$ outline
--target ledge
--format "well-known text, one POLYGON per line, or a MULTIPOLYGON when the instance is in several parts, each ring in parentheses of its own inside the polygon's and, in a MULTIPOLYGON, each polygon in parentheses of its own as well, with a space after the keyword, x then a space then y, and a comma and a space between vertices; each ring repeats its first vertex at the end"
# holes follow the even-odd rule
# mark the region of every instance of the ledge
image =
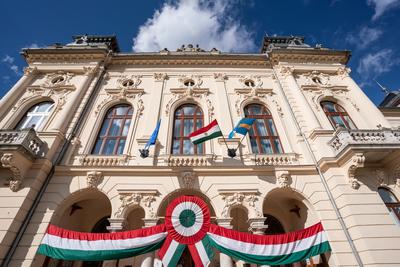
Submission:
POLYGON ((248 154, 243 156, 244 160, 248 162, 249 162, 250 160, 251 164, 264 166, 267 165, 273 166, 280 165, 290 165, 297 164, 298 159, 298 155, 294 153, 285 153, 283 154, 248 154))
POLYGON ((161 157, 160 158, 166 165, 175 167, 188 166, 192 167, 197 166, 207 166, 211 165, 214 161, 215 156, 213 155, 165 155, 161 157))
POLYGON ((82 156, 78 156, 79 161, 82 165, 83 166, 99 166, 103 167, 114 166, 121 166, 126 165, 127 159, 128 159, 127 155, 116 156, 94 155, 80 155, 82 156))

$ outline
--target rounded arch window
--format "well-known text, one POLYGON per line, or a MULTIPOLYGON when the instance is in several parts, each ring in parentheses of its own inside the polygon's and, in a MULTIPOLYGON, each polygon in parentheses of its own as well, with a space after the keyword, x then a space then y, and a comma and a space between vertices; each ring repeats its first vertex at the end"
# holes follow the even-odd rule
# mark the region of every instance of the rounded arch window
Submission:
POLYGON ((132 118, 133 110, 131 106, 127 104, 120 104, 110 108, 107 113, 103 121, 102 126, 96 140, 96 143, 92 151, 92 154, 105 155, 121 155, 123 152, 127 137, 132 118))
POLYGON ((66 79, 62 76, 58 76, 54 78, 53 78, 51 82, 54 84, 57 84, 62 82, 66 79))
POLYGON ((245 86, 250 87, 254 87, 255 85, 255 84, 253 80, 247 79, 249 80, 245 80, 244 82, 245 86))
POLYGON ((195 85, 195 82, 191 79, 187 79, 189 80, 184 81, 184 85, 188 87, 191 87, 195 85))
POLYGON ((130 79, 123 81, 122 84, 124 87, 130 87, 134 85, 134 82, 130 79))
POLYGON ((174 126, 173 131, 172 150, 172 154, 184 155, 193 154, 204 154, 204 144, 194 145, 190 140, 189 135, 193 132, 203 127, 204 119, 203 113, 200 107, 194 104, 184 104, 176 109, 174 115, 174 126))
POLYGON ((249 132, 250 141, 252 150, 253 153, 264 154, 283 153, 283 150, 279 136, 277 131, 271 114, 268 109, 264 106, 259 104, 249 104, 244 109, 245 117, 252 118, 256 119, 253 124, 249 132))
POLYGON ((400 203, 397 198, 391 191, 386 188, 382 187, 378 187, 378 192, 383 201, 391 214, 397 219, 397 224, 399 224, 400 226, 400 203))
POLYGON ((41 129, 46 120, 49 116, 54 106, 54 102, 50 101, 45 101, 37 104, 31 107, 24 115, 15 128, 19 130, 27 128, 32 128, 36 130, 36 131, 41 129))
POLYGON ((331 101, 321 101, 321 106, 323 109, 330 122, 334 128, 342 127, 348 129, 356 129, 355 125, 346 111, 343 107, 336 103, 331 101))

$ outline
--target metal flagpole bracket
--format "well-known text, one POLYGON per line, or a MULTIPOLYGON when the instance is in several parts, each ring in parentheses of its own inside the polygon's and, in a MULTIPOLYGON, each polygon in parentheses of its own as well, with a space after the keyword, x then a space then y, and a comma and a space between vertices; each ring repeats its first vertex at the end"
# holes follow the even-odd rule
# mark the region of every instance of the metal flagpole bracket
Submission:
POLYGON ((147 158, 149 155, 149 149, 139 149, 140 155, 142 158, 147 158))
POLYGON ((232 158, 236 157, 236 149, 230 148, 228 148, 227 151, 228 156, 232 158))

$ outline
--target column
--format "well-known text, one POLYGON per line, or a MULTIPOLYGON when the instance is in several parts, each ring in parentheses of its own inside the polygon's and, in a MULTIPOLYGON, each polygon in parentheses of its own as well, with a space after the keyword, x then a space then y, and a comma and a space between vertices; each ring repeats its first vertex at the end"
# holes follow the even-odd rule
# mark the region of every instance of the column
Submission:
POLYGON ((281 66, 277 71, 282 78, 283 83, 282 85, 284 92, 288 98, 294 112, 301 127, 304 128, 304 127, 310 131, 321 127, 321 126, 314 113, 309 103, 298 85, 294 76, 293 75, 293 70, 288 66, 281 66), (286 87, 284 83, 286 83, 286 87))
POLYGON ((15 103, 15 101, 19 99, 25 90, 27 85, 28 85, 35 76, 37 72, 37 68, 35 67, 27 67, 29 68, 25 68, 23 76, 18 80, 18 81, 7 93, 0 101, 0 120, 7 114, 7 110, 9 110, 15 103))
MULTIPOLYGON (((227 267, 234 267, 235 265, 231 257, 225 254, 220 252, 220 266, 227 267)), ((228 229, 232 229, 231 220, 231 218, 217 218, 217 224, 228 229)))
POLYGON ((92 79, 96 72, 94 69, 90 69, 90 71, 87 71, 84 75, 84 79, 76 89, 68 96, 65 104, 57 116, 52 129, 53 130, 64 132, 67 128, 70 123, 72 118, 76 111, 83 98, 92 79))
MULTIPOLYGON (((110 222, 110 226, 107 226, 107 230, 112 233, 125 230, 124 229, 126 224, 126 220, 123 218, 109 218, 108 221, 110 222)), ((108 261, 103 261, 103 267, 118 267, 118 260, 106 260, 108 261)))
MULTIPOLYGON (((265 225, 265 222, 266 218, 264 217, 260 217, 262 218, 252 218, 248 219, 248 222, 250 226, 249 229, 253 234, 260 235, 264 235, 265 231, 268 227, 268 225, 265 225)), ((269 267, 269 265, 260 265, 260 267, 269 267)))
MULTIPOLYGON (((144 267, 153 267, 154 265, 155 251, 153 251, 142 255, 143 259, 141 265, 139 266, 144 267)), ((156 218, 152 219, 143 219, 144 223, 144 227, 143 228, 149 227, 157 225, 157 223, 158 219, 156 218)))

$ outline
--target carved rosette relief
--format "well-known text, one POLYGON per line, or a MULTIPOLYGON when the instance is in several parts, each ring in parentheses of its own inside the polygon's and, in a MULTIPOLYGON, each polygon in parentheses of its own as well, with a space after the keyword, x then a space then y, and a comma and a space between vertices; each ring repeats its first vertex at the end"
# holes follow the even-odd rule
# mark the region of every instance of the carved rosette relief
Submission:
POLYGON ((92 171, 87 173, 86 182, 87 180, 87 187, 90 188, 97 188, 100 183, 102 182, 102 178, 103 178, 102 172, 94 171, 92 171))
POLYGON ((20 170, 16 164, 15 159, 13 154, 9 153, 6 153, 1 156, 0 160, 1 166, 8 169, 12 172, 12 176, 8 178, 7 183, 9 187, 13 192, 17 192, 20 188, 22 186, 23 178, 21 174, 20 170))
POLYGON ((54 73, 46 74, 44 82, 38 86, 29 86, 26 91, 25 95, 19 100, 13 108, 13 111, 17 109, 25 103, 39 97, 45 97, 53 99, 56 104, 55 107, 56 111, 61 110, 63 106, 67 101, 67 95, 76 89, 76 88, 70 81, 74 74, 67 72, 60 71, 54 73))
POLYGON ((156 200, 156 198, 154 194, 139 193, 131 193, 129 194, 121 194, 120 197, 120 201, 121 203, 119 207, 115 213, 114 212, 114 217, 118 218, 122 218, 124 216, 124 212, 128 207, 133 206, 138 206, 142 207, 145 211, 146 218, 155 218, 156 214, 154 210, 153 204, 156 200))
POLYGON ((171 88, 170 91, 172 94, 172 96, 167 103, 165 107, 165 114, 168 116, 172 106, 176 101, 183 99, 192 100, 190 99, 195 99, 203 104, 207 108, 209 117, 212 119, 214 118, 214 106, 209 98, 210 90, 207 88, 200 87, 203 83, 201 76, 197 75, 181 75, 178 80, 180 83, 180 88, 171 88))
POLYGON ((357 153, 351 158, 350 165, 348 169, 348 176, 349 182, 352 188, 354 189, 358 189, 360 186, 360 184, 358 180, 355 176, 356 176, 356 171, 359 167, 360 168, 364 167, 365 159, 365 158, 364 154, 360 153, 357 153))
MULTIPOLYGON (((117 80, 117 86, 113 88, 105 88, 107 95, 97 106, 95 110, 95 116, 97 116, 104 105, 112 101, 125 101, 131 103, 134 107, 137 106, 135 111, 142 115, 144 108, 143 99, 142 101, 141 97, 144 93, 144 89, 138 88, 142 81, 141 78, 143 77, 140 75, 121 75, 117 80)), ((107 79, 111 79, 108 76, 107 79)))
POLYGON ((153 76, 155 81, 160 82, 161 82, 168 79, 169 78, 167 74, 165 73, 154 73, 154 75, 153 76))
POLYGON ((259 200, 259 197, 254 193, 247 193, 235 192, 237 193, 226 194, 222 194, 222 199, 225 203, 221 213, 221 217, 225 218, 229 218, 230 216, 230 210, 236 206, 242 206, 246 207, 249 213, 249 215, 248 213, 249 218, 256 217, 262 217, 262 212, 261 212, 256 204, 259 200))
POLYGON ((289 172, 287 171, 276 171, 276 177, 277 185, 281 188, 290 188, 291 181, 291 177, 289 172))

